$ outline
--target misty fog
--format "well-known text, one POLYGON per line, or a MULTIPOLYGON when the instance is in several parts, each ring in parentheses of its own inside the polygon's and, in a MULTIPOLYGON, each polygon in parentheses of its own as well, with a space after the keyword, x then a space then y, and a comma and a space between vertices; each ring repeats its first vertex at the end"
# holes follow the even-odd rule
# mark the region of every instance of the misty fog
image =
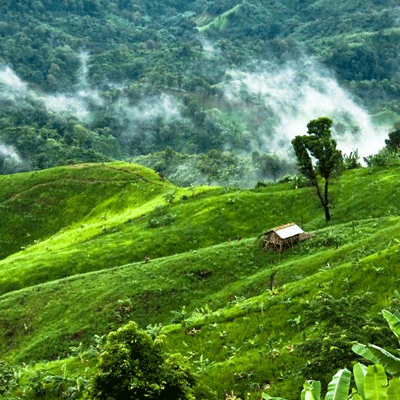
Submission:
MULTIPOLYGON (((251 138, 252 149, 294 160, 291 144, 292 137, 307 133, 307 124, 310 120, 323 116, 331 117, 334 122, 334 137, 337 141, 339 149, 348 154, 357 149, 361 157, 376 153, 384 144, 384 140, 387 136, 388 127, 377 127, 372 124, 369 114, 350 93, 342 88, 331 72, 312 58, 304 57, 281 64, 270 62, 259 62, 256 68, 227 70, 223 81, 217 85, 219 93, 230 107, 231 113, 239 124, 251 138)), ((37 103, 43 105, 49 113, 72 117, 83 123, 90 123, 94 117, 94 110, 98 113, 108 112, 120 126, 122 143, 129 147, 139 141, 150 143, 156 139, 155 131, 157 124, 168 123, 173 120, 187 120, 187 115, 183 117, 183 105, 180 98, 161 92, 133 101, 124 95, 124 89, 129 88, 129 82, 118 87, 120 93, 112 102, 98 90, 89 84, 90 54, 86 52, 77 53, 81 65, 78 72, 77 83, 69 93, 50 93, 39 92, 20 79, 10 67, 3 65, 0 69, 0 101, 11 101, 16 106, 37 103)), ((206 59, 215 56, 221 58, 221 50, 214 50, 213 44, 203 38, 202 43, 206 59)), ((16 151, 0 143, 0 155, 3 159, 6 155, 17 163, 21 161, 16 151)), ((226 148, 243 156, 244 149, 234 148, 227 143, 226 148)), ((225 116, 216 123, 225 119, 227 127, 230 117, 225 116)), ((111 88, 113 83, 108 82, 111 88)))
POLYGON ((249 104, 259 102, 264 108, 265 121, 259 121, 258 136, 266 150, 284 156, 291 148, 291 140, 297 135, 303 135, 307 133, 307 124, 310 120, 325 116, 332 118, 334 125, 334 137, 338 143, 338 147, 346 154, 358 149, 360 156, 364 156, 376 153, 378 149, 384 146, 384 140, 387 135, 387 129, 380 127, 375 127, 368 112, 354 100, 351 94, 342 88, 330 72, 311 58, 304 58, 288 62, 282 66, 271 63, 264 63, 253 72, 247 72, 235 70, 228 71, 224 91, 225 96, 228 100, 236 105, 248 120, 255 119, 249 104))

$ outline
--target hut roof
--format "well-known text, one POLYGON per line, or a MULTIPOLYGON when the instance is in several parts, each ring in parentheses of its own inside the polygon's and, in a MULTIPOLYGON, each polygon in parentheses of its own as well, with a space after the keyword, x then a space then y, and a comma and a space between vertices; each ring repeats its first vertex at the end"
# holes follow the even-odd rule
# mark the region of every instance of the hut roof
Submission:
POLYGON ((282 239, 286 239, 302 233, 304 233, 304 232, 299 226, 294 223, 290 223, 290 224, 283 225, 278 227, 276 227, 267 232, 268 233, 272 231, 273 231, 282 239))

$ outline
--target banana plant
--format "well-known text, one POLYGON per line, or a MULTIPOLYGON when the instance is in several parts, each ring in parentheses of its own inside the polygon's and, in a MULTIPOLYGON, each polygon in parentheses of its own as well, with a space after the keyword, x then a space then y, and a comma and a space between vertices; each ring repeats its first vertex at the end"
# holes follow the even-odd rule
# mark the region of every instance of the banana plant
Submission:
MULTIPOLYGON (((368 366, 358 363, 353 366, 353 375, 356 387, 354 387, 349 395, 351 376, 351 372, 346 369, 339 370, 333 377, 328 386, 327 393, 323 399, 321 395, 321 386, 320 382, 311 380, 304 383, 301 395, 301 400, 400 400, 400 378, 394 378, 388 381, 384 367, 380 364, 368 366)), ((285 400, 278 397, 271 397, 263 392, 262 399, 267 400, 285 400)))
MULTIPOLYGON (((355 353, 374 363, 375 364, 367 367, 359 363, 354 366, 353 373, 357 389, 352 395, 354 400, 400 400, 400 359, 391 353, 380 347, 372 344, 365 345, 358 343, 351 348, 355 353), (386 373, 388 373, 394 377, 389 382, 386 373)), ((383 310, 382 313, 390 328, 400 343, 400 314, 383 310)))
MULTIPOLYGON (((382 364, 385 371, 395 377, 400 377, 400 358, 399 358, 382 348, 378 346, 371 344, 366 345, 358 343, 352 346, 352 350, 357 354, 367 359, 375 364, 382 364)), ((383 310, 382 313, 390 328, 400 342, 400 314, 396 313, 394 314, 386 310, 383 310)))
MULTIPOLYGON (((365 345, 358 343, 351 348, 355 353, 374 363, 374 365, 366 366, 360 363, 355 364, 353 368, 353 375, 355 386, 349 395, 351 376, 351 372, 346 369, 339 370, 333 377, 331 382, 329 383, 327 392, 323 400, 400 400, 400 359, 384 349, 372 344, 365 345), (387 377, 387 372, 394 377, 389 381, 387 377)), ((322 400, 321 393, 321 384, 317 381, 306 381, 301 392, 301 400, 322 400)), ((383 310, 382 313, 390 328, 400 342, 400 314, 383 310)), ((278 397, 271 397, 263 392, 262 399, 267 400, 285 400, 278 397)))
POLYGON ((389 382, 383 365, 377 364, 366 367, 365 365, 359 363, 354 366, 353 371, 354 378, 357 390, 354 389, 350 397, 353 400, 400 400, 400 378, 392 378, 389 382))
POLYGON ((350 385, 351 375, 350 371, 345 368, 340 370, 333 376, 332 381, 328 385, 328 390, 325 396, 325 400, 342 400, 347 399, 349 392, 350 385))
MULTIPOLYGON (((351 375, 350 371, 346 369, 341 369, 334 375, 331 381, 328 386, 328 390, 323 400, 347 400, 349 392, 351 375)), ((301 400, 322 400, 321 393, 321 383, 318 381, 309 380, 304 383, 302 392, 301 393, 301 400)), ((262 395, 262 399, 267 400, 285 400, 278 397, 272 397, 267 394, 263 393, 262 395)))

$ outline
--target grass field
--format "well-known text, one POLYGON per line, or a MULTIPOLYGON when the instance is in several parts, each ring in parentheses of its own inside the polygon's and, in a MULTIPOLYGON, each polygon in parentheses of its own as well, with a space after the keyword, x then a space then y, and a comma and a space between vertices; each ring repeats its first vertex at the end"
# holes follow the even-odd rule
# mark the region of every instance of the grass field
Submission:
POLYGON ((13 242, 14 252, 6 245, 0 267, 0 358, 11 364, 29 363, 29 371, 59 371, 66 367, 73 376, 90 376, 95 360, 87 355, 95 344, 97 335, 104 335, 133 319, 143 328, 165 332, 167 350, 186 354, 198 376, 197 398, 223 399, 231 391, 242 398, 259 399, 262 391, 291 399, 296 397, 304 379, 320 379, 324 384, 335 370, 352 362, 351 343, 356 340, 394 347, 378 312, 383 308, 396 308, 398 304, 400 210, 398 200, 400 192, 399 167, 347 171, 332 183, 332 221, 327 225, 312 187, 294 189, 291 183, 273 184, 251 190, 210 187, 176 188, 146 168, 131 164, 118 163, 67 167, 0 178, 0 208, 2 215, 1 238, 13 242), (316 236, 282 255, 262 251, 257 240, 258 235, 269 228, 293 221, 316 236))

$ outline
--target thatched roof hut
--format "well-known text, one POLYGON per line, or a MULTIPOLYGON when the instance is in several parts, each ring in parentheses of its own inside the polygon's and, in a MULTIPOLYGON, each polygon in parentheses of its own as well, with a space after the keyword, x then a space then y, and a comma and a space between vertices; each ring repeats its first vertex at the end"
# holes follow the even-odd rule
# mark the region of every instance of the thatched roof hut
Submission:
POLYGON ((264 250, 274 250, 279 252, 283 252, 297 244, 314 236, 309 233, 304 232, 299 226, 293 222, 288 224, 276 227, 262 234, 262 241, 264 250))

